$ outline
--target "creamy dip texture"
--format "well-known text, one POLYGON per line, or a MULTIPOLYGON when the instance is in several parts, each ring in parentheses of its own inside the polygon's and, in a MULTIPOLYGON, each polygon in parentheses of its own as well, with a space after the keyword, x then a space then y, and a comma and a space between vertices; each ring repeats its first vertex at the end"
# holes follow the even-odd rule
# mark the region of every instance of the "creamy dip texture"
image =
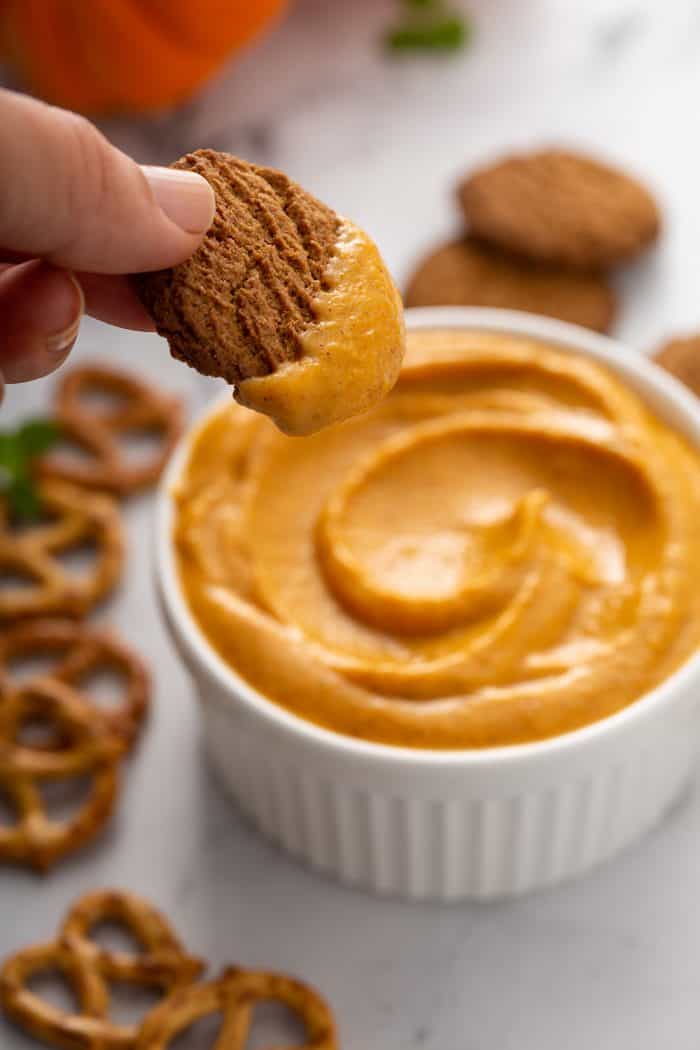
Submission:
POLYGON ((397 380, 404 355, 405 333, 401 298, 374 243, 362 230, 347 220, 341 220, 336 247, 324 276, 324 287, 314 302, 314 320, 301 335, 302 354, 299 360, 282 365, 268 375, 244 380, 237 388, 236 399, 245 406, 270 416, 281 430, 290 435, 303 436, 366 411, 384 398, 397 380))
POLYGON ((391 394, 366 414, 302 440, 285 437, 270 421, 233 404, 209 417, 195 437, 176 495, 175 545, 181 582, 195 621, 222 658, 263 695, 305 719, 348 736, 409 747, 440 749, 480 748, 543 739, 590 723, 623 708, 664 679, 691 655, 700 641, 700 457, 682 438, 650 413, 638 396, 602 367, 582 357, 530 339, 491 333, 435 330, 410 333, 403 371, 391 394))

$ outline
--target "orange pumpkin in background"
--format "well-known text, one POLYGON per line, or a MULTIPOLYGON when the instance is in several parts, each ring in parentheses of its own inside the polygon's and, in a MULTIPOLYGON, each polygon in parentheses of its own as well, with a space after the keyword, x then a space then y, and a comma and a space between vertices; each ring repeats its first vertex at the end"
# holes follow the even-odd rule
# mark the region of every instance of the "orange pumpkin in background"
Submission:
POLYGON ((286 5, 286 0, 0 0, 0 55, 16 69, 32 92, 55 104, 89 114, 148 112, 171 107, 186 100, 212 75, 231 54, 254 38, 286 5))

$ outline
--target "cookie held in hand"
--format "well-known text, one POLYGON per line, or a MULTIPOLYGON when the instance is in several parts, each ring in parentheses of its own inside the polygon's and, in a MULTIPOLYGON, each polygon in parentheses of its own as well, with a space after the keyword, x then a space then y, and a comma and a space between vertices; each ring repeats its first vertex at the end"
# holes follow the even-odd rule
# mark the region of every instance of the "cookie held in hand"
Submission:
POLYGON ((440 246, 423 259, 412 276, 405 295, 406 306, 474 306, 516 309, 550 316, 602 332, 609 330, 614 317, 616 305, 613 290, 603 276, 558 270, 512 256, 491 248, 470 237, 465 237, 440 246))
POLYGON ((645 187, 624 173, 581 154, 559 150, 544 151, 512 156, 479 170, 464 180, 458 189, 458 199, 471 233, 503 249, 537 261, 584 269, 605 268, 638 256, 657 239, 661 224, 659 210, 654 199, 645 187))
POLYGON ((292 434, 304 434, 365 411, 387 394, 397 379, 405 348, 401 300, 374 244, 363 232, 306 192, 285 175, 215 151, 200 150, 177 161, 173 167, 197 172, 209 181, 215 192, 217 206, 214 221, 197 253, 173 269, 135 276, 137 292, 175 356, 206 375, 220 376, 236 387, 236 398, 244 405, 270 415, 281 429, 292 434))

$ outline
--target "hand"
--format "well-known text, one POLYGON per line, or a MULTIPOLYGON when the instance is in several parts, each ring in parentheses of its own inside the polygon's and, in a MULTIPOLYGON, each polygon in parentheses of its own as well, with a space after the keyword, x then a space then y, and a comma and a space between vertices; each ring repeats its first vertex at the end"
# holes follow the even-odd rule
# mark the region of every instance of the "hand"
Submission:
POLYGON ((107 142, 92 124, 76 115, 11 92, 0 90, 0 397, 3 377, 6 382, 21 382, 47 374, 59 366, 73 347, 84 312, 121 327, 148 330, 154 326, 132 291, 124 274, 173 266, 194 253, 214 216, 214 194, 207 182, 195 173, 139 165, 107 142))

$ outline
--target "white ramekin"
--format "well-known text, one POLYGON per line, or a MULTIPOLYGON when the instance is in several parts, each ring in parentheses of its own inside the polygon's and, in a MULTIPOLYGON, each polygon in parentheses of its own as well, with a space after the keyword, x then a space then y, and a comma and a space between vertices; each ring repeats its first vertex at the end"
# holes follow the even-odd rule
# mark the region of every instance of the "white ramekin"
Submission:
MULTIPOLYGON (((160 489, 157 525, 157 572, 163 607, 177 645, 192 674, 201 700, 207 749, 218 776, 258 828, 292 854, 344 882, 378 893, 447 900, 515 895, 579 875, 638 838, 660 818, 688 784, 696 754, 700 713, 700 657, 696 655, 660 687, 615 715, 577 731, 534 744, 461 752, 416 751, 356 741, 314 726, 273 704, 236 675, 207 643, 188 610, 177 580, 171 536, 173 520, 171 490, 183 467, 190 441, 186 437, 174 456, 160 489)), ((700 448, 700 402, 641 354, 581 328, 516 312, 460 308, 407 310, 407 326, 482 329, 530 335, 588 355, 610 366, 664 418, 700 448)))

